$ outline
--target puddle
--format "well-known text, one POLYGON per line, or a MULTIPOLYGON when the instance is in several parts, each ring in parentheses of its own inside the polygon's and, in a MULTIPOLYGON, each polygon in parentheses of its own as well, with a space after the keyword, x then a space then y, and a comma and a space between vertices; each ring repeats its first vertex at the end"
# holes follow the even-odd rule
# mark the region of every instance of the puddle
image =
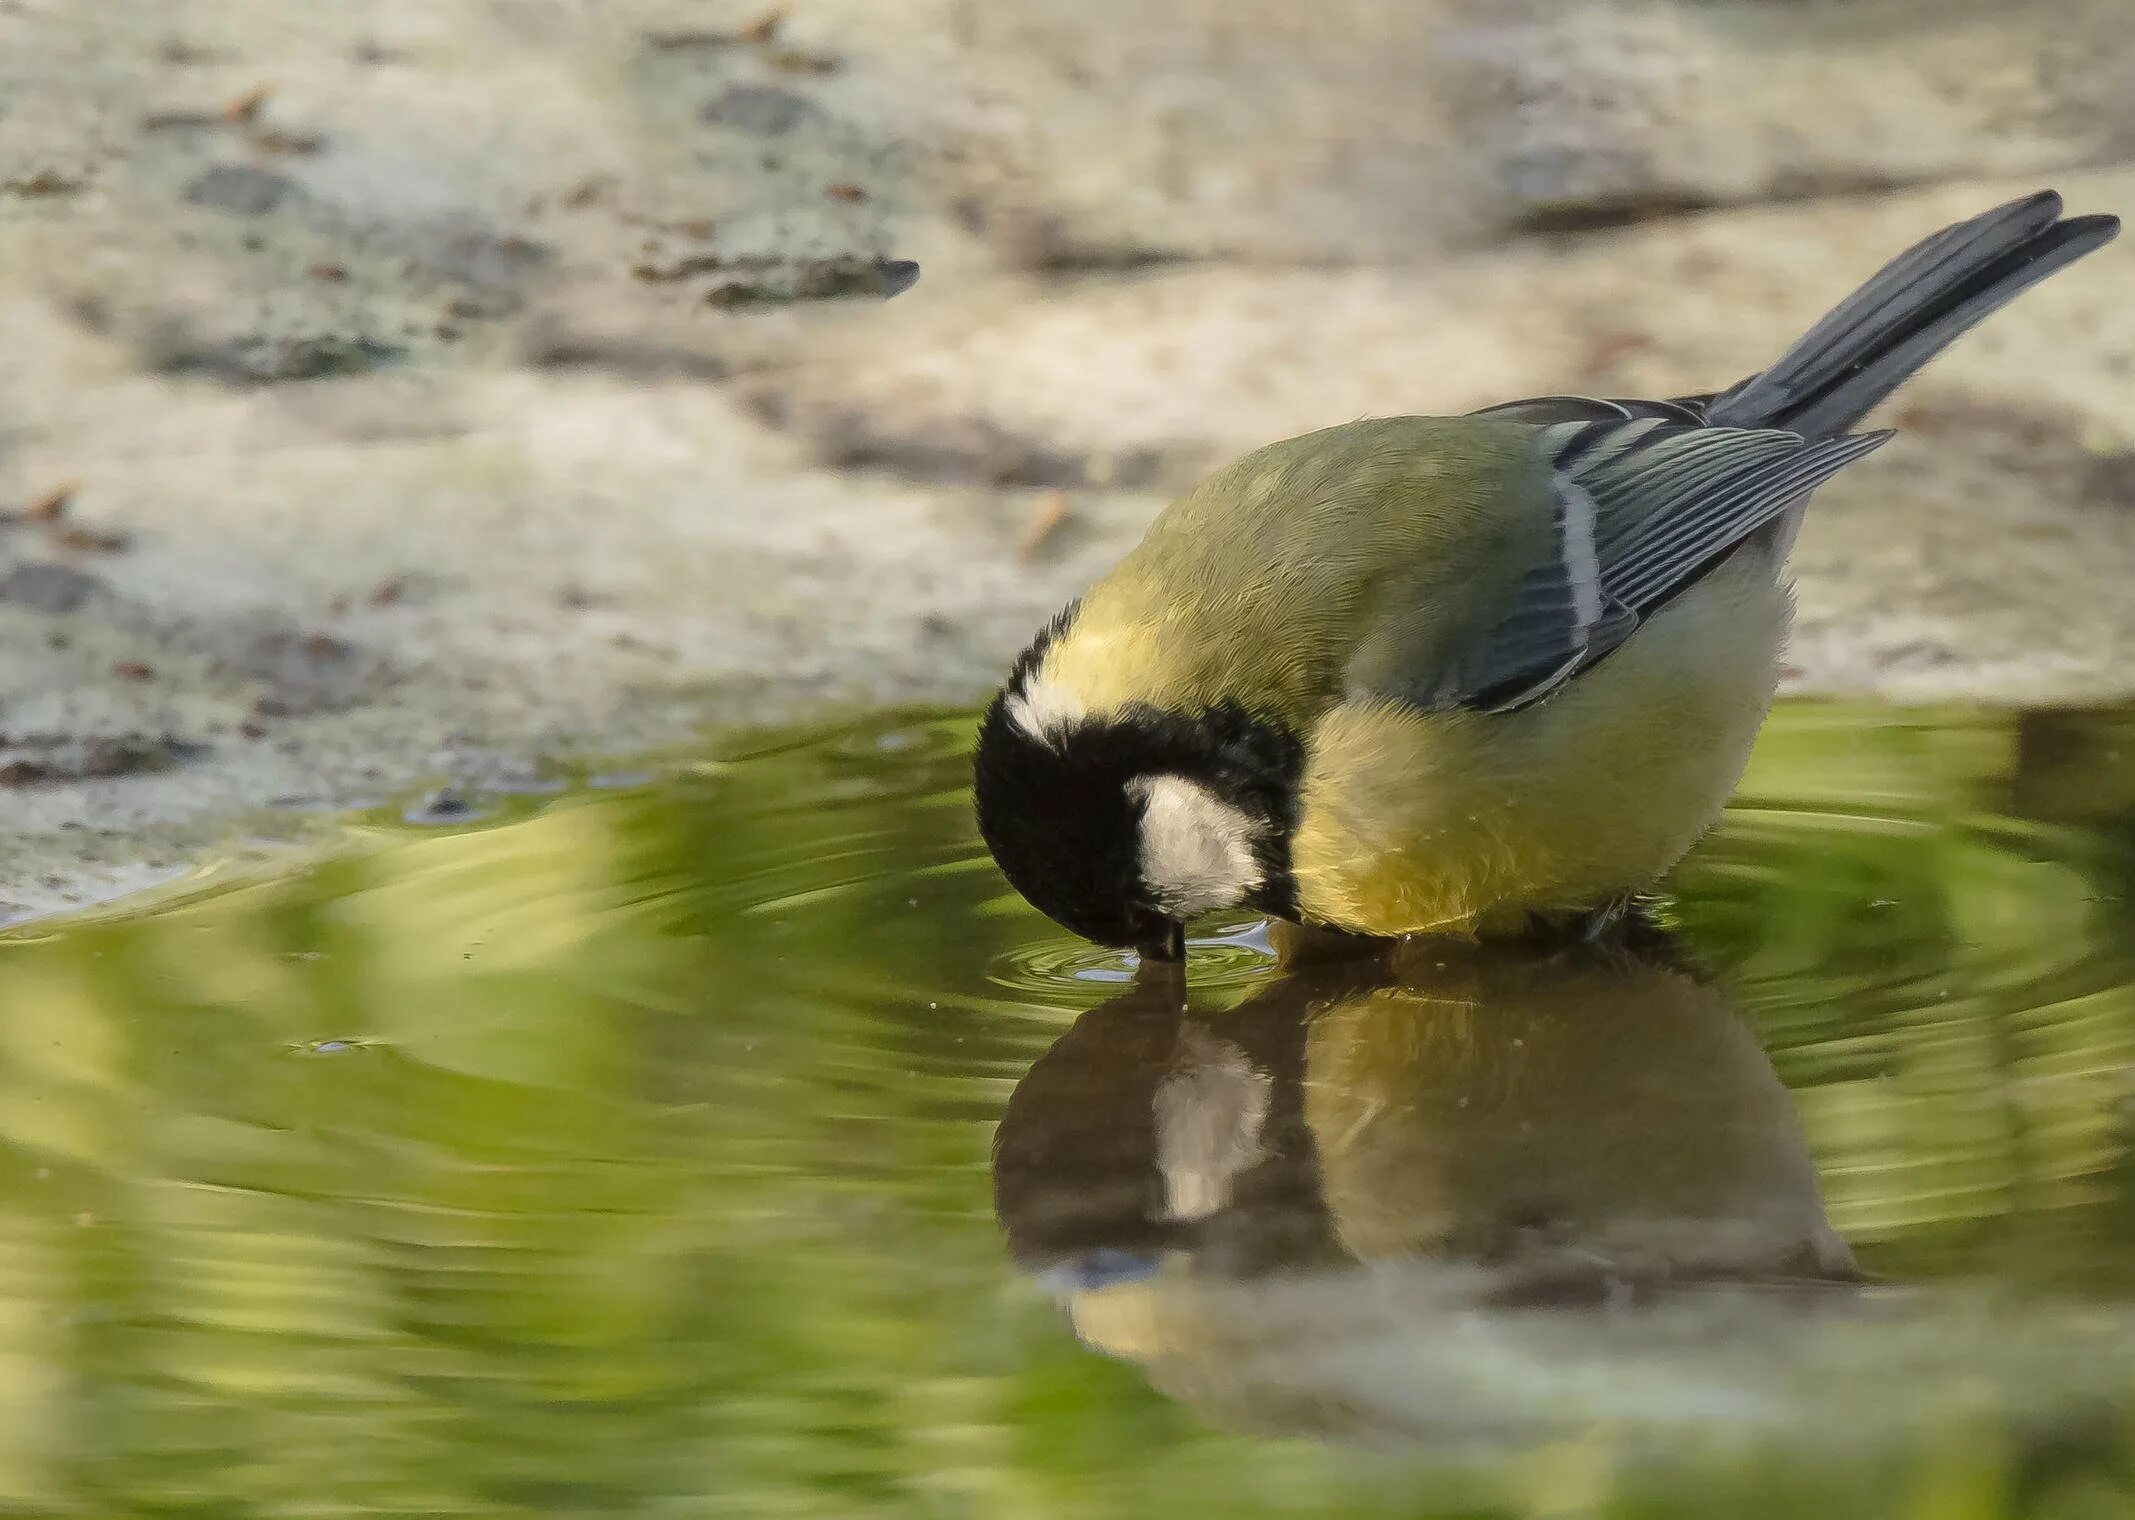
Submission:
POLYGON ((291 876, 236 884, 0 940, 0 1514, 848 1515, 2107 1515, 2127 1512, 2135 1411, 2135 713, 1983 715, 1792 706, 1775 715, 1737 808, 1678 876, 1666 934, 1634 955, 1411 954, 1399 967, 1278 971, 1266 935, 1241 921, 1196 950, 1192 1007, 1134 983, 1126 961, 1069 940, 1001 891, 968 820, 964 719, 915 719, 775 741, 638 789, 476 799, 472 825, 371 814, 342 853, 291 876))

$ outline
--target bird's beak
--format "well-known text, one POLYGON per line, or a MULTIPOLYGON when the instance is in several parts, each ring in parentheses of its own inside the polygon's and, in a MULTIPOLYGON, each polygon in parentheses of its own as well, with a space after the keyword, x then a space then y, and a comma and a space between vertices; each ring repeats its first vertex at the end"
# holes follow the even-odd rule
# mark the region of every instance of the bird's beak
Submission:
POLYGON ((1170 921, 1161 931, 1137 945, 1137 953, 1142 961, 1163 964, 1184 964, 1186 949, 1184 924, 1177 921, 1170 921))

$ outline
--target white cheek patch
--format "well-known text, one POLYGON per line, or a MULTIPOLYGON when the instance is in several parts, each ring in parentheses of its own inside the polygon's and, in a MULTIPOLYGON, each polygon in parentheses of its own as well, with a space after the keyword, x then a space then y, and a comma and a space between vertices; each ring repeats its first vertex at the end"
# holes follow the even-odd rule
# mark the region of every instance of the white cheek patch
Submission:
POLYGON ((1062 683, 1041 674, 1032 677, 1023 688, 1006 699, 1005 710, 1010 723, 1034 740, 1053 747, 1087 715, 1088 709, 1076 694, 1062 683))
POLYGON ((1254 848, 1262 829, 1251 816, 1199 783, 1174 775, 1143 776, 1127 783, 1128 795, 1143 804, 1138 857, 1142 876, 1161 909, 1181 920, 1237 905, 1264 880, 1254 848))

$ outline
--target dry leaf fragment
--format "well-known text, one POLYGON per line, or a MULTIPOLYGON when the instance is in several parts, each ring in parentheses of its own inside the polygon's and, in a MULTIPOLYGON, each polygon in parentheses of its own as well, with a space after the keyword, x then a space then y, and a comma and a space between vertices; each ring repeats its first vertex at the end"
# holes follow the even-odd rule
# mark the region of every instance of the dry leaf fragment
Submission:
POLYGON ((318 134, 294 133, 263 127, 248 133, 247 139, 254 148, 266 153, 285 156, 309 156, 318 154, 325 146, 325 138, 318 134))
POLYGON ((38 524, 50 524, 61 520, 79 487, 79 482, 69 481, 33 500, 23 511, 24 520, 38 524))
POLYGON ((272 86, 260 85, 228 102, 222 109, 223 120, 233 125, 245 126, 254 123, 272 93, 272 86))
POLYGON ((49 536, 54 544, 63 549, 85 553, 109 553, 121 551, 129 546, 130 538, 125 532, 98 529, 74 524, 61 524, 51 529, 49 536))
POLYGON ((1041 498, 1033 512, 1020 541, 1018 553, 1020 558, 1027 560, 1033 559, 1067 519, 1069 503, 1065 492, 1053 491, 1041 498))
POLYGON ((767 56, 766 61, 772 68, 784 73, 802 75, 823 75, 836 72, 840 66, 840 60, 828 55, 812 53, 790 48, 777 50, 767 56))

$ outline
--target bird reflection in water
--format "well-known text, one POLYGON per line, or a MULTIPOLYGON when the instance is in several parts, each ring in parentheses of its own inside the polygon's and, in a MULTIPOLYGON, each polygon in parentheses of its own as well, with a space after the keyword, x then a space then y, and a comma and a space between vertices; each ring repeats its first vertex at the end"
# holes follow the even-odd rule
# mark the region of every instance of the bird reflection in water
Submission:
POLYGON ((1481 1378, 1503 1409, 1526 1412, 1513 1384, 1564 1368, 1551 1344, 1607 1379, 1614 1351, 1596 1351, 1596 1326, 1621 1342, 1642 1313, 1691 1302, 1750 1305, 1751 1341, 1781 1334, 1791 1311, 1844 1302, 1860 1279, 1849 1249, 1829 1225, 1807 1147, 1787 1092, 1727 992, 1650 931, 1633 948, 1588 946, 1558 952, 1414 942, 1378 959, 1300 963, 1234 1010, 1196 1013, 1160 975, 1083 1016, 1018 1083, 994 1143, 995 1203, 1015 1261, 1055 1293, 1085 1344, 1142 1365, 1156 1386, 1232 1426, 1390 1436, 1482 1412, 1466 1394, 1481 1378))

